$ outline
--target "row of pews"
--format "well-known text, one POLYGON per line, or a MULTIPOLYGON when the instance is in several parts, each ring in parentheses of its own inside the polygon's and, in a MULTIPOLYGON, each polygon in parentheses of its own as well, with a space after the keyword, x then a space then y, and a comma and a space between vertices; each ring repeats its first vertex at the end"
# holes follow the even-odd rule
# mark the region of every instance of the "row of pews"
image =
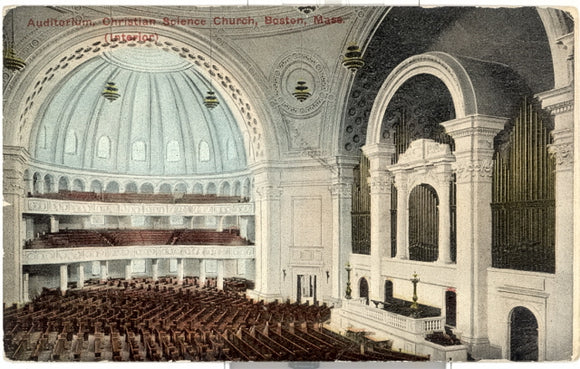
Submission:
POLYGON ((218 196, 214 194, 185 194, 181 193, 171 194, 164 194, 160 193, 156 194, 138 193, 103 193, 62 190, 55 193, 36 194, 29 193, 28 196, 33 197, 60 200, 97 202, 132 203, 147 203, 192 204, 233 203, 248 202, 250 198, 239 196, 218 196))
POLYGON ((32 302, 22 307, 12 306, 4 309, 4 347, 6 357, 12 360, 53 361, 174 361, 180 360, 199 361, 296 361, 371 360, 375 361, 396 360, 428 360, 428 357, 417 356, 370 345, 362 348, 360 343, 324 328, 323 322, 329 319, 331 309, 325 305, 254 301, 229 286, 237 285, 226 280, 224 291, 200 284, 196 277, 186 277, 180 285, 172 278, 163 278, 157 281, 142 279, 126 281, 120 280, 101 282, 93 281, 81 290, 69 290, 63 295, 57 290, 46 290, 32 302))
POLYGON ((94 247, 148 245, 224 245, 233 246, 252 245, 250 241, 241 237, 238 229, 229 229, 219 232, 214 230, 196 229, 162 230, 64 230, 54 233, 46 233, 34 239, 26 241, 23 248, 27 249, 66 248, 77 247, 94 247))

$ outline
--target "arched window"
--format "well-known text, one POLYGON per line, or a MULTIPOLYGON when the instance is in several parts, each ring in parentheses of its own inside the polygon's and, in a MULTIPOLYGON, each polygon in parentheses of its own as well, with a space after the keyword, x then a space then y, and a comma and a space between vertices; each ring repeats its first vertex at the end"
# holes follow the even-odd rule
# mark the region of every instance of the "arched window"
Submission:
POLYGON ((47 147, 47 134, 46 127, 44 126, 42 126, 39 132, 38 141, 38 147, 43 148, 43 149, 47 147))
POLYGON ((75 191, 83 191, 85 190, 85 186, 83 182, 79 179, 75 179, 73 182, 72 186, 72 190, 75 191))
POLYGON ((199 160, 202 162, 206 162, 210 161, 210 152, 208 143, 204 141, 201 141, 199 144, 199 160))
POLYGON ((410 260, 425 261, 432 262, 438 259, 439 216, 438 209, 438 199, 436 191, 432 186, 426 184, 422 184, 413 188, 409 196, 408 209, 409 207, 409 256, 410 260))
POLYGON ((365 278, 361 278, 359 282, 359 296, 360 298, 364 298, 366 299, 366 303, 368 306, 369 302, 369 288, 367 280, 365 278))
POLYGON ((150 183, 145 183, 141 185, 140 192, 142 193, 149 194, 153 194, 154 192, 154 188, 152 184, 150 183))
POLYGON ((231 138, 230 137, 227 141, 226 145, 227 149, 227 159, 229 160, 233 160, 237 158, 237 154, 235 144, 233 139, 231 138))
POLYGON ((103 136, 99 139, 97 147, 97 156, 100 158, 109 158, 110 154, 110 140, 107 136, 103 136))
POLYGON ((137 161, 145 161, 146 159, 146 146, 144 142, 142 141, 137 141, 133 143, 132 148, 132 160, 137 161))
POLYGON ((65 141, 65 153, 67 154, 76 155, 77 151, 77 138, 76 133, 72 130, 71 130, 67 132, 67 133, 65 141))
POLYGON ((60 177, 58 184, 58 190, 61 191, 67 191, 69 188, 69 182, 67 177, 60 177))
POLYGON ((166 160, 170 162, 173 162, 181 160, 180 155, 180 151, 179 144, 176 140, 172 140, 167 143, 166 160))

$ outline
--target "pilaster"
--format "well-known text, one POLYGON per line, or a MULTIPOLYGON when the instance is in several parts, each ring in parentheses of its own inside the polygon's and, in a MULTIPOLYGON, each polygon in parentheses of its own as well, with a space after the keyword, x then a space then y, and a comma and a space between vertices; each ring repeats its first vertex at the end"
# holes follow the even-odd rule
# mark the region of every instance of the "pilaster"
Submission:
POLYGON ((386 256, 390 256, 391 242, 391 195, 392 175, 386 169, 391 163, 395 150, 394 145, 387 143, 377 143, 363 146, 363 151, 369 160, 370 166, 370 177, 369 182, 371 202, 371 263, 370 298, 374 300, 383 300, 382 291, 383 281, 381 275, 382 258, 386 256))
MULTIPOLYGON (((562 322, 574 322, 574 308, 580 313, 579 301, 570 290, 578 290, 574 287, 574 271, 578 271, 579 264, 575 268, 574 260, 578 253, 574 245, 574 203, 570 200, 574 198, 574 95, 572 86, 556 89, 542 93, 537 96, 542 103, 542 107, 550 113, 553 119, 554 127, 552 134, 553 142, 549 147, 549 152, 555 161, 555 281, 556 293, 548 299, 548 315, 550 320, 562 322)), ((573 351, 574 333, 572 324, 548 324, 546 335, 546 360, 569 360, 573 351)))
POLYGON ((478 115, 474 115, 442 123, 449 135, 455 140, 457 213, 457 275, 461 276, 457 282, 457 329, 462 333, 461 340, 469 347, 473 358, 482 358, 489 357, 489 342, 487 330, 487 270, 491 265, 491 209, 490 204, 492 199, 493 139, 503 129, 508 119, 478 115))

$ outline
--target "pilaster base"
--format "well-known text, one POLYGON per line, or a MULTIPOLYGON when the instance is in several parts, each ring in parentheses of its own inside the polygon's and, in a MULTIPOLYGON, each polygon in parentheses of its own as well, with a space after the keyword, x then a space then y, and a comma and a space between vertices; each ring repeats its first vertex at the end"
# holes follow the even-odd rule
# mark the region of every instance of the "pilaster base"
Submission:
POLYGON ((247 290, 246 293, 247 297, 248 297, 256 301, 264 300, 265 303, 272 302, 277 300, 281 302, 283 302, 284 301, 282 295, 278 294, 270 294, 264 293, 254 290, 247 290))
POLYGON ((462 336, 461 341, 462 344, 468 347, 468 351, 472 357, 476 360, 485 359, 490 359, 497 355, 497 350, 491 347, 490 343, 488 338, 473 338, 462 336))

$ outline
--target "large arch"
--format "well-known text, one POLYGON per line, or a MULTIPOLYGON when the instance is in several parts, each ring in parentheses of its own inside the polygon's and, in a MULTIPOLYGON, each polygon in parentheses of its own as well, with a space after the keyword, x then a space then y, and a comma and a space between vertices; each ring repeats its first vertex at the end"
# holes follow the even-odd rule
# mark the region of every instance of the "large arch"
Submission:
MULTIPOLYGON (((277 130, 275 125, 263 124, 273 120, 270 106, 262 102, 268 100, 257 80, 250 60, 229 57, 228 55, 239 54, 225 44, 211 43, 206 30, 194 33, 182 27, 164 27, 160 18, 155 25, 140 25, 140 31, 144 34, 155 34, 158 38, 149 45, 177 55, 191 62, 207 80, 214 79, 214 85, 229 106, 242 132, 247 132, 251 138, 253 156, 246 152, 248 162, 279 158, 279 149, 288 146, 285 133, 277 130), (201 60, 209 60, 211 49, 213 66, 201 60)), ((50 35, 36 49, 34 54, 27 58, 27 68, 17 74, 11 75, 5 93, 7 103, 5 119, 18 123, 20 129, 4 130, 4 144, 29 147, 34 141, 37 117, 42 114, 42 101, 37 101, 51 95, 51 91, 59 88, 60 83, 75 66, 108 50, 104 45, 111 45, 102 37, 111 30, 95 19, 95 27, 71 27, 59 32, 51 30, 50 35), (62 67, 61 63, 66 64, 69 68, 62 67)), ((116 44, 117 48, 134 47, 135 43, 120 42, 116 44)), ((208 16, 208 10, 200 9, 201 16, 208 16)))

